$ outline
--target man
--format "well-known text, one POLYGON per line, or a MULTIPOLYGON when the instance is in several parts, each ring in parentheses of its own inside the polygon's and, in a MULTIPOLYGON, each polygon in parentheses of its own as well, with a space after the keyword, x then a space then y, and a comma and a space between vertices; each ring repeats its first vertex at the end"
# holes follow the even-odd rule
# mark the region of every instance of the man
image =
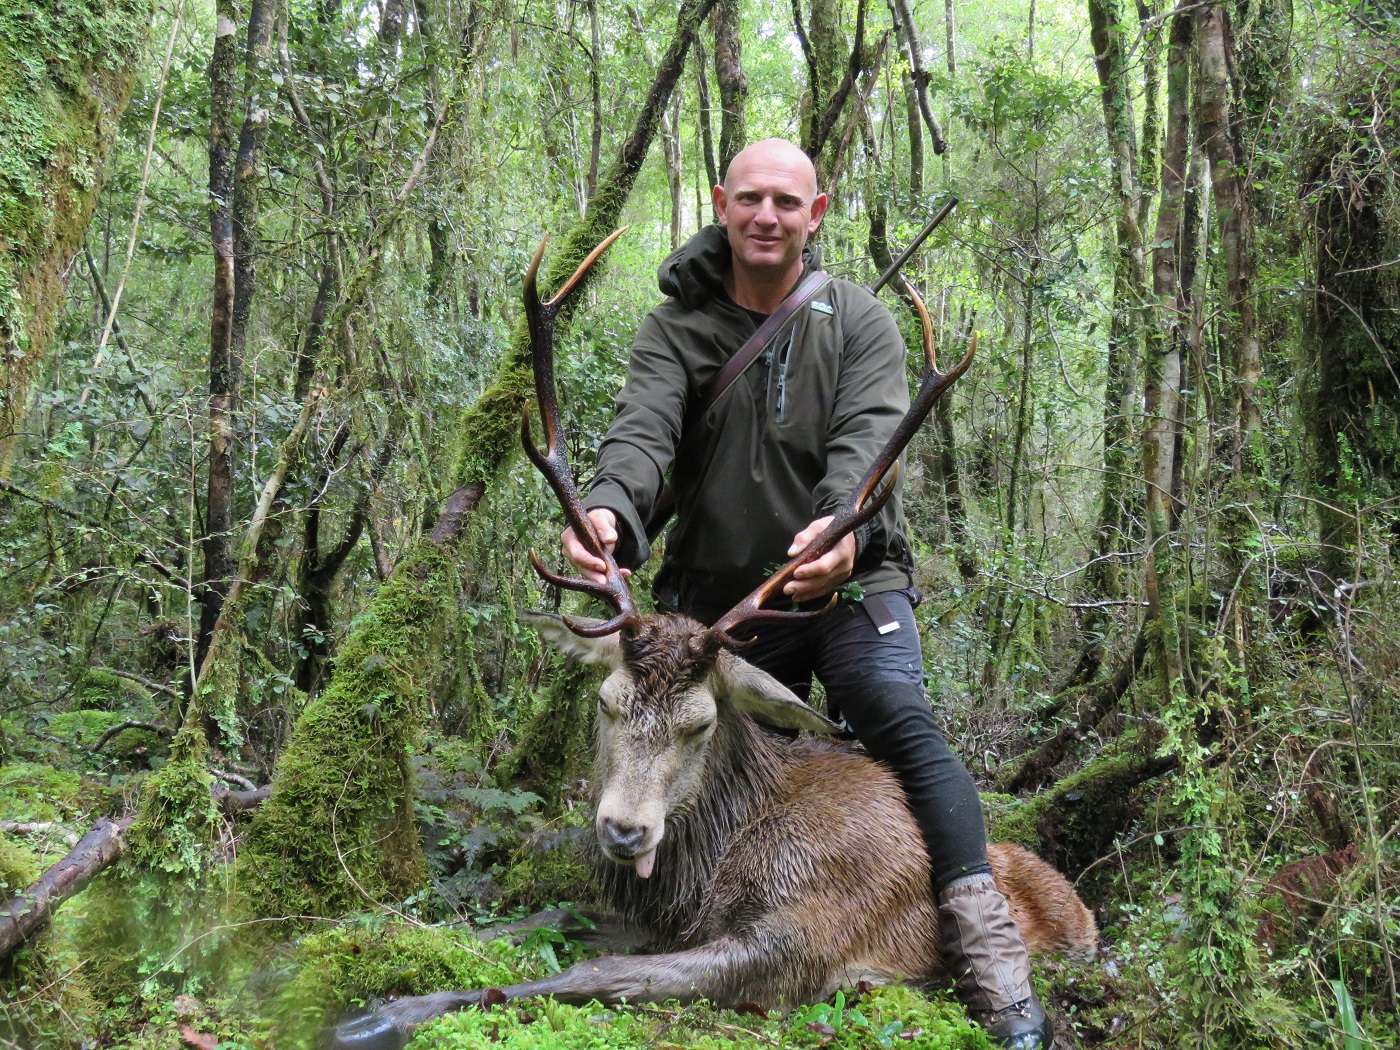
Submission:
MULTIPOLYGON (((645 529, 669 471, 678 514, 654 585, 659 603, 710 624, 824 529, 909 407, 904 344, 889 311, 863 288, 834 279, 784 325, 758 358, 699 419, 687 415, 727 361, 818 262, 804 250, 828 206, 808 157, 794 144, 771 138, 739 152, 713 195, 719 221, 665 260, 659 286, 670 298, 647 315, 637 335, 616 417, 599 452, 597 476, 585 503, 598 534, 624 568, 640 565, 651 553, 645 529)), ((744 656, 805 698, 814 673, 866 751, 898 774, 930 851, 946 961, 969 1013, 1003 1046, 1029 1050, 1052 1045, 1049 1021, 1033 993, 1025 948, 990 875, 980 803, 974 782, 943 740, 926 700, 905 528, 898 493, 878 516, 824 556, 800 568, 784 591, 796 603, 820 600, 854 577, 865 596, 810 624, 765 626, 744 656)), ((597 580, 605 569, 568 530, 561 539, 565 556, 597 580)))

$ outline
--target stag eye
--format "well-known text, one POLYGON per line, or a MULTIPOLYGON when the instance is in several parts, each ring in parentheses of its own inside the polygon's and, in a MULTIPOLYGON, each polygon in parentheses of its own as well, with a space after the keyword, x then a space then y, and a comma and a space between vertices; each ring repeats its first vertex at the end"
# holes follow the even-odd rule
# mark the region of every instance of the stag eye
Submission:
POLYGON ((691 739, 696 739, 708 732, 714 726, 714 721, 710 720, 688 728, 681 733, 683 737, 691 739))
POLYGON ((600 717, 610 720, 614 720, 619 717, 620 713, 617 708, 612 705, 605 699, 600 697, 598 701, 598 713, 600 717))

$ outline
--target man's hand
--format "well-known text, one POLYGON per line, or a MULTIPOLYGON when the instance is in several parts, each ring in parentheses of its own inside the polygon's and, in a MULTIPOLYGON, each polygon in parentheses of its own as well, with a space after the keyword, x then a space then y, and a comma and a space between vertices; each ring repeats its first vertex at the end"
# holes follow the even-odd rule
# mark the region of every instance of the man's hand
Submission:
MULTIPOLYGON (((827 554, 798 568, 795 572, 792 580, 785 585, 783 592, 797 603, 828 595, 847 580, 852 572, 856 550, 856 542, 853 534, 848 534, 827 554)), ((793 557, 819 535, 832 522, 832 515, 814 521, 796 535, 787 553, 793 557)))
MULTIPOLYGON (((607 566, 603 559, 593 556, 577 536, 571 526, 563 532, 561 543, 563 554, 580 569, 584 577, 596 583, 605 583, 607 566)), ((614 551, 618 538, 615 512, 606 508, 598 508, 588 512, 588 516, 600 540, 610 554, 614 551)), ((631 575, 630 570, 622 568, 621 573, 625 579, 631 575)))

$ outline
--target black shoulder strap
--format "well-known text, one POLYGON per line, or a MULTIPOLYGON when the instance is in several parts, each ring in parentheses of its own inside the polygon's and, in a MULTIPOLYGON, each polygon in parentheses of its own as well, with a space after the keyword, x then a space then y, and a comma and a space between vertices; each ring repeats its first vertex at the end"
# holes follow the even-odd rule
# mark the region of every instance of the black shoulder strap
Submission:
MULTIPOLYGON (((808 273, 798 285, 729 360, 706 390, 693 414, 687 413, 688 419, 700 420, 772 340, 788 320, 829 282, 830 276, 823 271, 813 270, 808 273)), ((652 512, 645 525, 648 541, 655 541, 675 510, 675 492, 667 481, 661 488, 652 512)))
POLYGON ((701 419, 732 384, 757 357, 790 318, 804 305, 811 300, 830 279, 829 275, 818 269, 808 273, 798 285, 766 319, 725 365, 704 393, 695 412, 694 419, 701 419))

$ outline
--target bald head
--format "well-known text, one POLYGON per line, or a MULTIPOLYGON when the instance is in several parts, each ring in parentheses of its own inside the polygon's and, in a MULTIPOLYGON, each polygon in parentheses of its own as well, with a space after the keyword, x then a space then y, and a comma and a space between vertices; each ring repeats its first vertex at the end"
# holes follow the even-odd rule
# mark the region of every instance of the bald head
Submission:
POLYGON ((804 152, 790 141, 773 138, 754 143, 738 153, 730 162, 723 185, 714 187, 713 196, 717 217, 728 233, 732 259, 729 293, 740 305, 757 312, 770 313, 802 276, 802 251, 810 235, 818 229, 827 205, 826 195, 819 192, 814 165, 804 152))
POLYGON ((817 178, 814 164, 802 149, 790 141, 779 138, 769 138, 749 145, 734 156, 726 172, 724 186, 727 193, 738 179, 753 172, 769 171, 786 173, 799 181, 809 200, 817 196, 817 178))

